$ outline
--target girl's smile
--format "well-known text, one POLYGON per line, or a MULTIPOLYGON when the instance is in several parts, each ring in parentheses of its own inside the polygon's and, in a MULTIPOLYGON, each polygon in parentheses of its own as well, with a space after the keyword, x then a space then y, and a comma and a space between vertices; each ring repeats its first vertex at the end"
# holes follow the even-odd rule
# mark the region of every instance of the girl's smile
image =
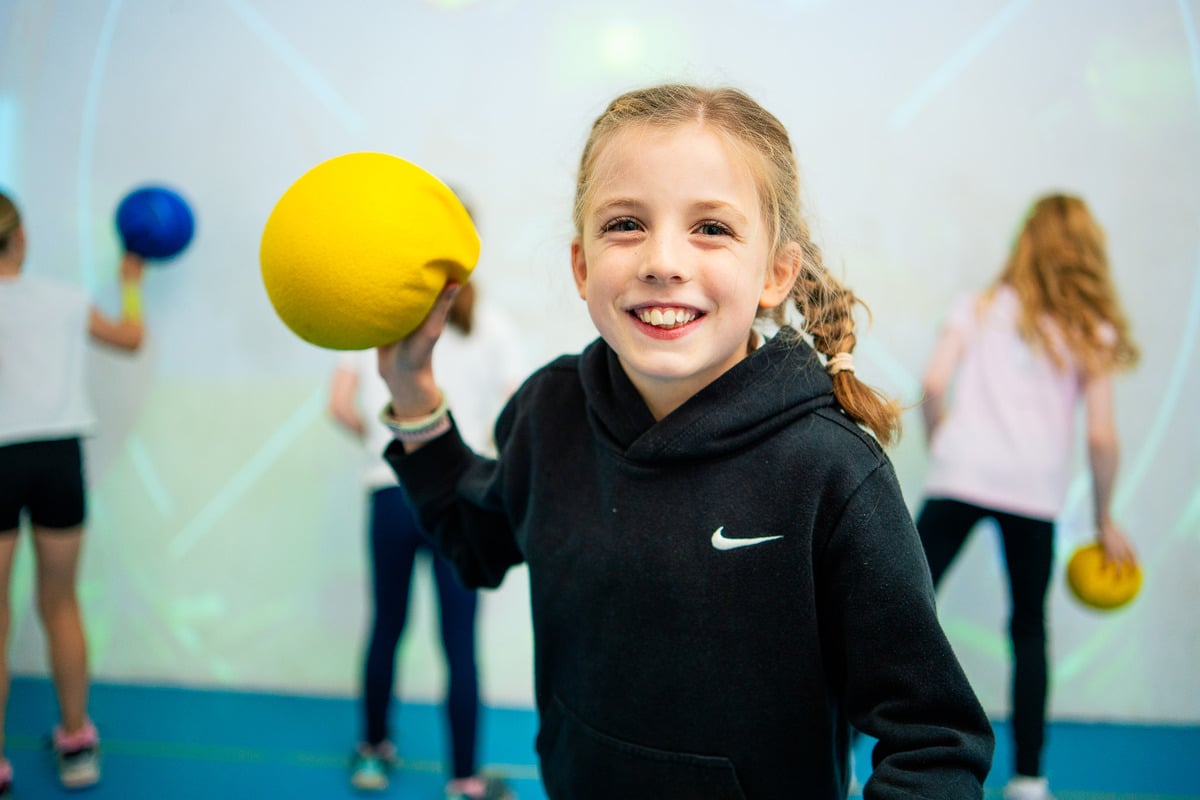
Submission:
POLYGON ((695 309, 675 306, 653 305, 645 305, 630 310, 631 314, 648 328, 645 334, 664 339, 675 338, 686 334, 686 328, 704 316, 702 312, 695 309))

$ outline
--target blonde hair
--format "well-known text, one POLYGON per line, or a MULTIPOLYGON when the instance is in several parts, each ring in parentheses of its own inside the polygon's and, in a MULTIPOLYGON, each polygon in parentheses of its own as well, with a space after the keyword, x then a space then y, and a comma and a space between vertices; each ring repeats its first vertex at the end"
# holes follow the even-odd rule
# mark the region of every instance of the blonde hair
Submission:
POLYGON ((14 202, 4 193, 0 191, 0 252, 7 251, 11 235, 21 226, 21 220, 19 212, 14 202))
MULTIPOLYGON (((580 160, 573 214, 576 233, 582 235, 584 211, 593 190, 593 172, 600 147, 609 136, 631 124, 671 127, 698 122, 709 126, 744 154, 758 185, 759 197, 771 242, 771 261, 791 242, 799 246, 801 253, 800 273, 790 297, 803 319, 802 329, 811 336, 815 349, 828 358, 853 351, 856 341, 854 315, 855 305, 867 306, 825 268, 819 247, 813 242, 801 209, 799 171, 786 128, 775 117, 742 91, 730 88, 708 89, 689 85, 669 84, 627 92, 614 99, 594 123, 580 160)), ((835 398, 850 418, 870 429, 885 447, 896 439, 900 430, 900 404, 859 381, 851 370, 845 370, 832 375, 835 398)), ((785 310, 781 307, 763 312, 782 324, 785 310)))
POLYGON ((1057 366, 1063 367, 1063 359, 1042 324, 1047 317, 1057 323, 1065 346, 1086 376, 1132 367, 1137 363, 1140 353, 1130 334, 1128 321, 1122 309, 1111 277, 1104 233, 1082 199, 1064 194, 1050 194, 1037 200, 1028 214, 1008 261, 992 290, 1004 284, 1013 288, 1019 297, 1022 310, 1018 325, 1023 339, 1044 350, 1057 366), (1115 333, 1115 341, 1107 340, 1101 330, 1109 325, 1115 333))

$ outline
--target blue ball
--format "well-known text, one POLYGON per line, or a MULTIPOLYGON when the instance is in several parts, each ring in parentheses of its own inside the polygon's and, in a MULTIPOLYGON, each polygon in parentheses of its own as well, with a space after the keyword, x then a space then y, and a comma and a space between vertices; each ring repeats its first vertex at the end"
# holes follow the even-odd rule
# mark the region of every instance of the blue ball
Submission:
POLYGON ((146 186, 130 192, 120 203, 116 215, 116 225, 125 249, 147 259, 169 259, 181 253, 191 241, 194 231, 194 218, 188 203, 176 192, 161 186, 146 186))

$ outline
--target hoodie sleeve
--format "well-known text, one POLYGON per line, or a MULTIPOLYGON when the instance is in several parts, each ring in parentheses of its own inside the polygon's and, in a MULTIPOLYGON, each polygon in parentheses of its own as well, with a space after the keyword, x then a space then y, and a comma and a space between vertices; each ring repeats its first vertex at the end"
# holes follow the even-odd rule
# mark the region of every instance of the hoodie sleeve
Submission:
POLYGON ((826 640, 834 658, 844 659, 844 700, 851 723, 862 732, 879 739, 872 756, 874 771, 864 790, 864 800, 927 798, 980 798, 994 750, 994 733, 938 621, 931 579, 919 539, 890 464, 885 460, 852 492, 821 556, 822 596, 830 633, 826 640))
POLYGON ((398 441, 390 444, 384 454, 413 504, 422 527, 431 537, 440 551, 457 569, 460 579, 467 588, 496 588, 509 568, 523 561, 505 512, 498 488, 502 482, 499 462, 475 454, 463 441, 455 424, 449 432, 408 455, 398 441))

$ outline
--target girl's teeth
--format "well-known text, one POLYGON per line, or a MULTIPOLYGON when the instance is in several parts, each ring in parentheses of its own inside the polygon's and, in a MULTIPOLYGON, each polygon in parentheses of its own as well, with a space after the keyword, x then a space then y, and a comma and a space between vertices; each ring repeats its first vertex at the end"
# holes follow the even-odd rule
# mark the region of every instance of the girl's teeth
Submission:
POLYGON ((670 328, 689 323, 695 319, 695 314, 682 309, 665 308, 656 308, 640 311, 637 316, 644 322, 659 327, 670 328))

